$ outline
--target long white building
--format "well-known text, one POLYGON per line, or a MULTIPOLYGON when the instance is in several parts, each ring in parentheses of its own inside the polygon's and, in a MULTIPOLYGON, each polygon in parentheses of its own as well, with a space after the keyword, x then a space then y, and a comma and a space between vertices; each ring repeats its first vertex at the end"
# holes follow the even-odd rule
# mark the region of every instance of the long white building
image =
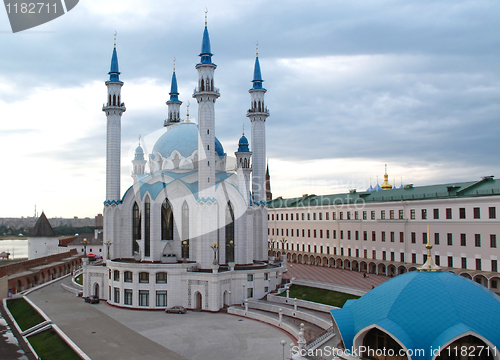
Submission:
POLYGON ((435 264, 473 279, 497 292, 500 288, 498 236, 500 232, 500 224, 497 212, 500 208, 500 181, 488 176, 475 181, 425 186, 407 185, 397 189, 386 185, 387 191, 377 185, 376 190, 360 191, 353 190, 348 193, 328 195, 307 195, 297 198, 284 199, 280 197, 269 202, 268 227, 269 246, 274 253, 286 253, 289 261, 384 274, 391 276, 414 270, 426 261, 427 228, 434 248, 435 264))

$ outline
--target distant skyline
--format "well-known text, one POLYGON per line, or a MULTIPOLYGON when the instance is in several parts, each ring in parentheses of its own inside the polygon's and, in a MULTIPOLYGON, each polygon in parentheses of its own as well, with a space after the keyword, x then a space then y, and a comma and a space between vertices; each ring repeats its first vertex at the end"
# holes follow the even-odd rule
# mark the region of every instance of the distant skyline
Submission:
POLYGON ((105 193, 105 148, 106 118, 101 108, 106 99, 106 87, 115 31, 123 91, 122 98, 128 108, 122 118, 122 195, 131 184, 130 167, 139 134, 148 150, 163 130, 174 57, 183 119, 190 101, 190 119, 197 118, 197 103, 191 96, 197 80, 196 64, 199 60, 206 6, 214 62, 218 65, 214 78, 221 95, 216 104, 216 134, 228 156, 234 156, 244 123, 249 132, 250 124, 246 117, 257 41, 270 118, 266 121, 267 147, 273 196, 293 197, 308 193, 322 194, 344 192, 356 187, 361 192, 382 178, 387 163, 390 182, 420 185, 476 180, 488 175, 500 175, 500 161, 497 142, 500 128, 500 3, 486 0, 464 1, 281 1, 189 1, 189 6, 181 2, 168 1, 86 0, 60 18, 30 30, 12 35, 6 12, 0 12, 0 39, 2 46, 0 61, 0 149, 3 161, 1 183, 4 190, 0 217, 33 216, 35 205, 49 217, 92 217, 102 212, 105 193))

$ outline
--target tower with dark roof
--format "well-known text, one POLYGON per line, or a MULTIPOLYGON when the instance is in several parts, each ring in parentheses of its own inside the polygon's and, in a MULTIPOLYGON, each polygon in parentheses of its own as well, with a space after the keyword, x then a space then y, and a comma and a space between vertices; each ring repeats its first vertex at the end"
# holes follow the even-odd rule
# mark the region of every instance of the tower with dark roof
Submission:
POLYGON ((171 123, 176 123, 180 122, 180 106, 182 103, 178 97, 179 95, 175 70, 175 64, 174 66, 171 83, 170 98, 166 103, 168 107, 168 119, 165 124, 165 127, 171 123))
POLYGON ((58 251, 59 240, 43 211, 40 216, 35 225, 31 231, 28 237, 28 256, 29 260, 38 258, 57 253, 58 251))

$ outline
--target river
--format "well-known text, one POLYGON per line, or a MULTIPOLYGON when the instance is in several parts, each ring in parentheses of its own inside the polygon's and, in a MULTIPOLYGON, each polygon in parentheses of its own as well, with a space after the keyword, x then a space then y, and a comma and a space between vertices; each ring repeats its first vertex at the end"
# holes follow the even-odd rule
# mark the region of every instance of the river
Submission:
POLYGON ((10 253, 10 259, 28 258, 28 240, 18 240, 8 239, 6 240, 0 240, 0 252, 6 252, 10 253))

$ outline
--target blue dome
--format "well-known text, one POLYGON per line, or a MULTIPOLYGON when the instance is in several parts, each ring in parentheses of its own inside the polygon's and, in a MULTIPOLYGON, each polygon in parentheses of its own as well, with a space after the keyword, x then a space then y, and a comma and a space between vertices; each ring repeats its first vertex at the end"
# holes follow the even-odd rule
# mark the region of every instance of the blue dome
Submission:
POLYGON ((244 135, 240 138, 239 143, 238 152, 250 152, 249 149, 249 143, 247 138, 244 135))
POLYGON ((498 348, 500 344, 500 298, 487 288, 461 276, 448 272, 423 272, 413 271, 396 277, 380 285, 363 296, 359 299, 347 301, 343 308, 332 310, 331 313, 343 339, 346 349, 350 349, 357 334, 375 325, 398 339, 408 350, 425 349, 425 356, 413 354, 412 359, 428 360, 433 359, 428 349, 444 348, 450 341, 458 338, 470 331, 485 338, 498 348))
POLYGON ((144 154, 144 152, 141 146, 138 146, 135 150, 135 154, 144 154))
MULTIPOLYGON (((176 150, 184 157, 190 157, 194 152, 198 150, 198 127, 196 123, 184 122, 175 125, 171 125, 168 129, 157 141, 153 147, 153 153, 158 152, 165 158, 170 157, 173 151, 176 150)), ((215 152, 221 157, 225 155, 223 147, 217 138, 215 138, 215 152)))

